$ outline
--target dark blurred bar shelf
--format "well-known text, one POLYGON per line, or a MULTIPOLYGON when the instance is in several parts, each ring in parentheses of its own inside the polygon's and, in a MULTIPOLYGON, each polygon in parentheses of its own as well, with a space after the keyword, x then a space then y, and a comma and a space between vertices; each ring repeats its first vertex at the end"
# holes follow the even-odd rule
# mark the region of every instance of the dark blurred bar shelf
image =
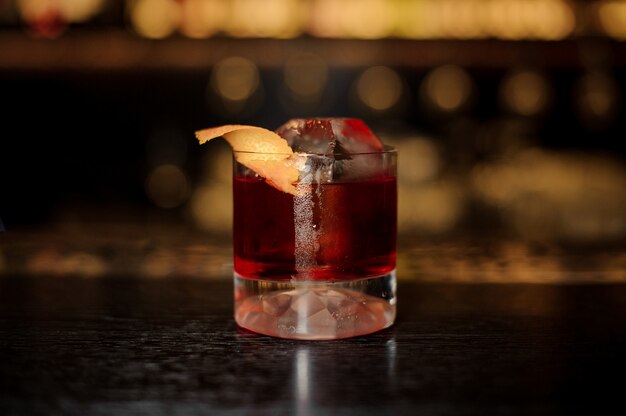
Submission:
POLYGON ((34 39, 20 32, 0 32, 0 70, 27 70, 31 71, 52 70, 200 70, 209 68, 221 59, 235 55, 250 59, 262 68, 281 67, 292 55, 305 51, 322 57, 329 65, 339 67, 360 67, 372 65, 383 65, 412 68, 425 68, 450 63, 465 67, 499 69, 517 65, 536 65, 545 68, 579 67, 597 63, 614 67, 626 67, 626 43, 597 38, 549 41, 455 40, 408 40, 394 39, 372 40, 353 40, 302 38, 288 40, 215 38, 203 40, 196 40, 179 37, 156 41, 139 38, 123 30, 75 32, 53 40, 34 39))

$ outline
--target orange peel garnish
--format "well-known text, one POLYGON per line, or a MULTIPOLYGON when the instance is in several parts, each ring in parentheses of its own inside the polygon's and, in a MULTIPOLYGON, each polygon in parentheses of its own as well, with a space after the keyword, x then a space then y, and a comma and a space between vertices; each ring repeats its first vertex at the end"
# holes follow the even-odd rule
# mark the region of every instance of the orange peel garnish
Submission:
POLYGON ((300 171, 304 164, 306 156, 293 152, 286 140, 274 132, 260 127, 243 125, 225 125, 222 126, 204 129, 194 133, 201 145, 215 138, 222 137, 227 141, 235 152, 235 160, 247 167, 265 179, 271 185, 281 191, 295 195, 300 194, 294 183, 298 182, 300 171))

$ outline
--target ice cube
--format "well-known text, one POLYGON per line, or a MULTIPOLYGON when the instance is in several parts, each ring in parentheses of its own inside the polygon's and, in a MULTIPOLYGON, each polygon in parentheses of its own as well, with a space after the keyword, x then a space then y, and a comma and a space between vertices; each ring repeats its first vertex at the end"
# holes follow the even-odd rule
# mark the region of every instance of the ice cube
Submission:
POLYGON ((366 126, 364 122, 359 119, 332 119, 331 123, 334 131, 337 142, 342 146, 344 150, 350 154, 370 152, 378 152, 383 150, 384 146, 380 139, 366 126))
POLYGON ((292 119, 277 129, 276 133, 285 138, 294 151, 324 155, 320 157, 309 157, 306 166, 301 175, 301 179, 307 179, 312 183, 325 183, 340 179, 364 179, 381 173, 381 158, 377 155, 370 155, 366 153, 379 152, 384 151, 384 145, 376 135, 360 119, 346 118, 311 118, 309 119, 292 119))
POLYGON ((292 119, 277 129, 276 133, 285 138, 294 151, 330 155, 334 155, 334 159, 341 159, 355 153, 374 152, 382 151, 384 146, 378 137, 371 132, 364 122, 358 119, 346 118, 310 118, 308 119, 292 119))
POLYGON ((286 139, 288 143, 295 152, 300 152, 320 154, 332 154, 335 146, 335 138, 330 119, 292 119, 277 129, 276 133, 286 139))

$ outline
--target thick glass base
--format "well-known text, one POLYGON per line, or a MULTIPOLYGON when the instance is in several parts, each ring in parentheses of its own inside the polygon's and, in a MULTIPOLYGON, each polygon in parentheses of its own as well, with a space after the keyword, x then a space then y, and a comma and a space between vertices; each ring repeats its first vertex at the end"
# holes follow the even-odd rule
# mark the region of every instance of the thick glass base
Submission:
POLYGON ((395 270, 386 275, 364 279, 336 282, 319 282, 275 281, 247 279, 234 273, 235 293, 235 321, 242 327, 258 333, 283 338, 307 340, 322 340, 346 338, 376 332, 393 324, 396 313, 396 285, 395 270))

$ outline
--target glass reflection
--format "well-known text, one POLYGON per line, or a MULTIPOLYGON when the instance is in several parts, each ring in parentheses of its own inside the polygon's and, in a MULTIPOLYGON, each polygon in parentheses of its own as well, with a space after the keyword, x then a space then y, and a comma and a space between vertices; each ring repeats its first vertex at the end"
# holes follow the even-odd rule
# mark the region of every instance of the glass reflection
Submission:
POLYGON ((298 416, 303 416, 311 414, 311 378, 312 376, 310 371, 311 363, 310 350, 306 347, 299 347, 296 353, 294 362, 295 376, 294 392, 296 400, 295 401, 296 405, 295 414, 298 416))
POLYGON ((292 413, 298 416, 307 416, 316 414, 321 410, 339 411, 345 406, 353 411, 360 408, 375 409, 378 404, 376 397, 364 397, 359 394, 360 391, 367 391, 365 387, 375 381, 379 387, 379 395, 394 394, 397 347, 394 327, 371 336, 328 342, 295 344, 292 353, 292 413), (359 355, 359 350, 364 354, 367 349, 367 357, 359 355), (344 380, 351 380, 349 384, 344 380))

